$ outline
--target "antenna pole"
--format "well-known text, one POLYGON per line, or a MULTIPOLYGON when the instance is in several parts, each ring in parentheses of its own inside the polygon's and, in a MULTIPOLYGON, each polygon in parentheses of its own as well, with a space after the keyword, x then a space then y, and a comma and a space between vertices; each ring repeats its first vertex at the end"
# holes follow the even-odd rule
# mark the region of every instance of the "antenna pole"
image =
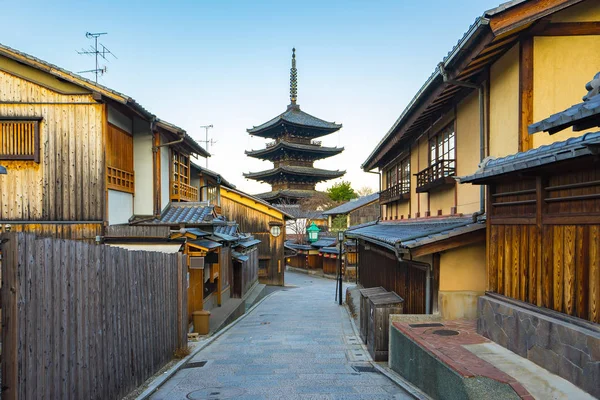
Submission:
MULTIPOLYGON (((211 123, 210 125, 200 126, 200 128, 204 128, 205 130, 205 141, 200 141, 203 143, 205 143, 205 146, 207 153, 209 149, 209 145, 213 145, 218 142, 217 141, 209 140, 208 137, 208 130, 211 128, 213 128, 213 126, 211 123)), ((208 168, 208 157, 206 157, 206 168, 208 168)))
POLYGON ((111 54, 115 59, 117 58, 110 50, 100 43, 102 50, 100 51, 98 47, 98 38, 103 35, 107 34, 106 32, 94 33, 86 32, 86 37, 89 39, 94 39, 94 46, 89 50, 82 49, 78 54, 83 55, 94 55, 95 59, 95 69, 83 71, 79 71, 78 73, 95 73, 95 82, 98 83, 98 74, 103 75, 106 71, 106 67, 102 68, 99 67, 99 61, 98 56, 102 57, 104 60, 108 61, 106 55, 111 54))

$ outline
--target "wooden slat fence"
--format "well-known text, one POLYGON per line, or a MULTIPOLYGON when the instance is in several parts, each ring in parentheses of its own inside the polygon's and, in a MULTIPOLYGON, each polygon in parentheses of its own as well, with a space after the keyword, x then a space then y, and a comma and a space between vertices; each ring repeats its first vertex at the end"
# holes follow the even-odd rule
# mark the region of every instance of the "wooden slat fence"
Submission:
POLYGON ((183 255, 136 251, 53 238, 39 238, 32 234, 13 232, 2 236, 2 280, 1 299, 3 308, 2 323, 2 399, 114 399, 121 398, 146 380, 172 358, 175 349, 187 347, 187 301, 185 260, 183 255))

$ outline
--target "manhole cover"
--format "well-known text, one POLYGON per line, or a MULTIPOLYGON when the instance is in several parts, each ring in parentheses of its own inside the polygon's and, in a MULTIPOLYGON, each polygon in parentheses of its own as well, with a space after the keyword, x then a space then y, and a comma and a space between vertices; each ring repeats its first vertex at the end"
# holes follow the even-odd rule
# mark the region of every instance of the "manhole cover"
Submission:
POLYGON ((190 400, 218 400, 235 398, 244 394, 245 390, 238 388, 209 387, 188 393, 186 397, 190 400))
POLYGON ((458 335, 459 333, 458 331, 445 329, 440 329, 442 330, 437 330, 433 331, 433 335, 434 334, 442 336, 451 336, 458 335))
POLYGON ((204 366, 207 362, 208 361, 201 361, 199 362, 189 362, 182 367, 182 369, 193 368, 199 368, 204 366))
POLYGON ((440 327, 444 326, 443 324, 439 323, 419 323, 415 324, 409 324, 409 327, 414 328, 419 328, 436 327, 440 327))
POLYGON ((352 368, 358 372, 363 373, 375 373, 377 372, 375 368, 372 366, 353 366, 352 368))

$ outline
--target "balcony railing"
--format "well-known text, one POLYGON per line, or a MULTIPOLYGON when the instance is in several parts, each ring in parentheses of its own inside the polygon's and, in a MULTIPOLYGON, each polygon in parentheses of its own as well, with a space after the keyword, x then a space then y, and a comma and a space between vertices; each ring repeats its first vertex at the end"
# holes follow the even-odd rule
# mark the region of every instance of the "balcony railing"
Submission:
POLYGON ((195 202, 199 201, 198 188, 193 186, 178 182, 173 182, 171 189, 171 201, 186 201, 195 202))
POLYGON ((429 167, 416 174, 417 180, 417 185, 416 192, 420 193, 429 191, 436 188, 447 186, 451 186, 455 184, 455 180, 452 178, 456 172, 456 160, 452 159, 442 160, 438 161, 429 167))
POLYGON ((134 176, 134 172, 127 171, 119 169, 109 166, 107 166, 107 183, 108 189, 130 193, 134 193, 135 186, 134 176))
POLYGON ((406 184, 398 184, 385 190, 380 193, 380 204, 384 204, 400 200, 408 200, 410 197, 410 185, 406 184))

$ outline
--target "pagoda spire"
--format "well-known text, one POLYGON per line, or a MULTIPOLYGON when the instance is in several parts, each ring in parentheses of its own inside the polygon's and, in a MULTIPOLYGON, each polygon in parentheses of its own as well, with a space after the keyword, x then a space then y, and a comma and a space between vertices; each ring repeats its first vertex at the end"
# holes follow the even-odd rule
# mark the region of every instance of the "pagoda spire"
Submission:
POLYGON ((293 52, 292 55, 292 65, 290 71, 290 95, 291 105, 296 105, 297 97, 297 71, 296 67, 295 48, 292 49, 293 52))

